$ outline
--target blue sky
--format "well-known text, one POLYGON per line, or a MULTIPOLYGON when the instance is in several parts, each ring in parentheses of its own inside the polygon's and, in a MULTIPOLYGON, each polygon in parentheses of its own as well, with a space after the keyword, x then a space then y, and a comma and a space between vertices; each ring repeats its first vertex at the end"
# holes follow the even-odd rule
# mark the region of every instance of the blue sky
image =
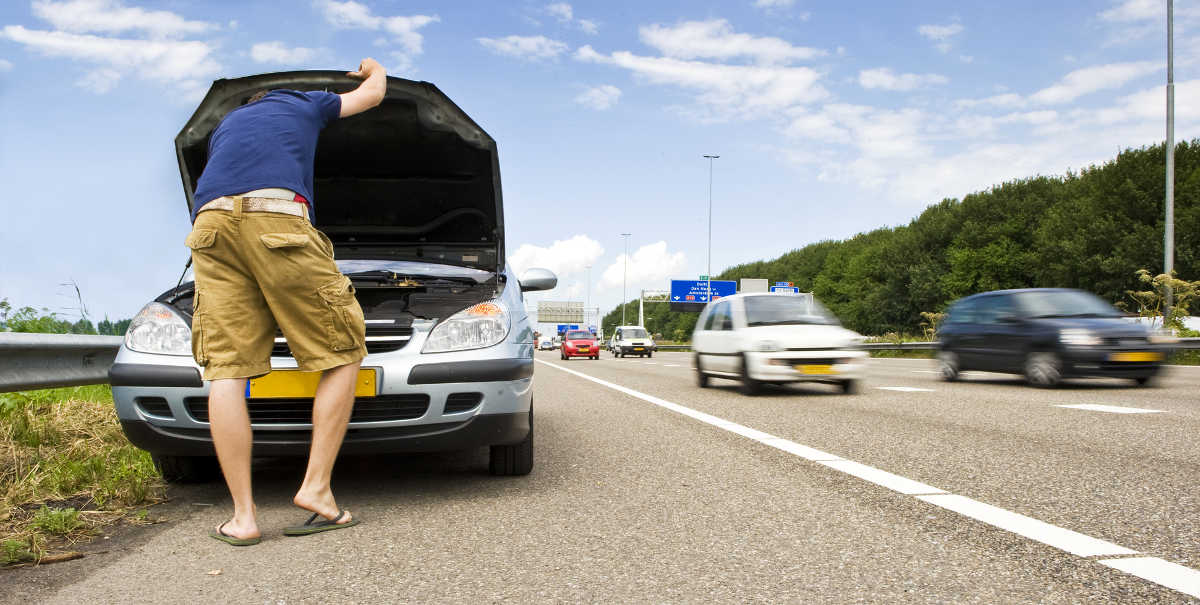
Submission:
MULTIPOLYGON (((545 266, 560 273, 560 287, 543 298, 583 300, 607 309, 620 302, 625 232, 630 236, 629 291, 666 288, 670 278, 693 278, 705 271, 708 164, 702 154, 718 154, 713 175, 713 269, 775 256, 808 243, 906 222, 928 204, 1032 174, 1057 174, 1111 158, 1120 149, 1163 140, 1165 61, 1165 0, 852 3, 775 0, 708 2, 575 2, 225 1, 11 0, 0 5, 0 295, 18 305, 74 308, 70 279, 78 283, 92 318, 127 317, 176 281, 188 254, 182 244, 189 227, 172 141, 213 79, 280 70, 354 68, 363 56, 377 57, 393 75, 434 82, 499 141, 510 262, 518 267, 545 266)), ((1177 139, 1196 135, 1200 12, 1183 2, 1176 9, 1177 139)))

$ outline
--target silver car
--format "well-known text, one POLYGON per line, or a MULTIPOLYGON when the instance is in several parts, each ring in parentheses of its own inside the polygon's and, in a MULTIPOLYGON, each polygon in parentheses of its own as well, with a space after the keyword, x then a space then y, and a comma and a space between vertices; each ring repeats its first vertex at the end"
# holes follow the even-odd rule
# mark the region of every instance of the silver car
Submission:
MULTIPOLYGON (((388 77, 387 97, 377 109, 332 123, 321 135, 315 161, 316 224, 333 242, 339 269, 351 278, 366 318, 368 349, 342 454, 377 454, 457 450, 489 446, 492 474, 523 475, 532 470, 534 331, 526 312, 522 292, 554 288, 557 278, 549 271, 534 268, 519 278, 505 264, 502 201, 496 142, 434 85, 388 77)), ((218 471, 208 425, 207 386, 190 353, 193 284, 181 282, 144 307, 131 324, 110 375, 117 414, 129 441, 150 452, 168 481, 204 480, 218 471)), ((306 456, 310 446, 313 376, 298 371, 283 334, 277 334, 270 375, 249 381, 247 391, 256 456, 306 456)), ((339 72, 281 72, 215 82, 175 141, 187 204, 191 211, 194 187, 206 161, 208 136, 224 115, 258 90, 280 88, 345 92, 358 84, 339 72)))

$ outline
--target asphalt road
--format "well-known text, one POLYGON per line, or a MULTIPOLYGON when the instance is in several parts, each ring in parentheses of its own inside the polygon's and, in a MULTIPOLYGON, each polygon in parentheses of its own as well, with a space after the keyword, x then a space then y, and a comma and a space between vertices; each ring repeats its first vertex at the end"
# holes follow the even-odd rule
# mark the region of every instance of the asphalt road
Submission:
POLYGON ((20 583, 2 599, 14 602, 459 602, 599 601, 608 602, 1187 602, 1200 589, 1200 368, 1174 368, 1151 389, 1112 380, 1078 381, 1053 391, 1030 388, 1015 377, 971 373, 963 383, 941 383, 925 360, 872 360, 861 394, 843 396, 825 384, 771 388, 757 398, 740 395, 734 382, 716 380, 708 390, 697 387, 689 353, 661 353, 650 359, 557 360, 557 354, 539 353, 535 392, 536 470, 525 478, 490 478, 484 451, 435 456, 348 459, 340 463, 334 486, 341 502, 365 522, 356 528, 301 538, 283 538, 280 529, 304 518, 288 501, 304 469, 292 461, 268 461, 255 471, 264 543, 236 550, 204 535, 230 512, 220 483, 175 491, 176 519, 140 544, 102 557, 55 565, 72 583, 34 592, 20 583), (1130 413, 1059 407, 1078 403, 1157 411, 1130 413))

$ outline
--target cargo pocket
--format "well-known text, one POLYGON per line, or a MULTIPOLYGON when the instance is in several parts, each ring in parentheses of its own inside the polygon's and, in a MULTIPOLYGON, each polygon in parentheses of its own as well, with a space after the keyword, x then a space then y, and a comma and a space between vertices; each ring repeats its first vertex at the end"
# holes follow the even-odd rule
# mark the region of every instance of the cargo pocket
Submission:
POLYGON ((307 246, 309 242, 309 237, 307 234, 295 233, 264 233, 259 236, 261 242, 269 249, 290 248, 298 248, 307 246))
POLYGON ((365 339, 365 322, 361 307, 355 297, 355 290, 349 278, 343 275, 332 281, 321 286, 318 290, 319 295, 329 310, 326 325, 330 349, 334 351, 352 350, 361 347, 365 339))
POLYGON ((193 229, 186 238, 185 245, 194 251, 211 247, 215 244, 216 231, 211 229, 193 229))
POLYGON ((207 365, 208 361, 205 344, 205 332, 203 326, 203 316, 204 312, 201 305, 201 296, 199 291, 195 291, 194 295, 192 316, 191 337, 191 343, 193 356, 197 364, 203 367, 207 365))

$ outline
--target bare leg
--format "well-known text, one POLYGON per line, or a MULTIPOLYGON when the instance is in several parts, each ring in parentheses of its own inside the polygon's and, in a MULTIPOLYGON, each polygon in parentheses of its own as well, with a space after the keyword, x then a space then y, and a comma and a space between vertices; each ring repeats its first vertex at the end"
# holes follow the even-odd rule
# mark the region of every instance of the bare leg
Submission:
POLYGON ((220 379, 212 382, 209 397, 209 407, 210 429, 222 471, 234 503, 234 517, 218 530, 238 538, 249 538, 261 536, 256 521, 256 509, 252 494, 251 467, 252 435, 244 393, 246 379, 220 379))
MULTIPOLYGON (((312 447, 303 483, 293 500, 296 505, 330 519, 336 518, 341 511, 337 505, 330 487, 331 472, 346 431, 348 422, 353 408, 355 385, 361 362, 355 362, 325 371, 319 384, 314 401, 312 447)), ((349 522, 352 516, 347 514, 339 522, 349 522)))

